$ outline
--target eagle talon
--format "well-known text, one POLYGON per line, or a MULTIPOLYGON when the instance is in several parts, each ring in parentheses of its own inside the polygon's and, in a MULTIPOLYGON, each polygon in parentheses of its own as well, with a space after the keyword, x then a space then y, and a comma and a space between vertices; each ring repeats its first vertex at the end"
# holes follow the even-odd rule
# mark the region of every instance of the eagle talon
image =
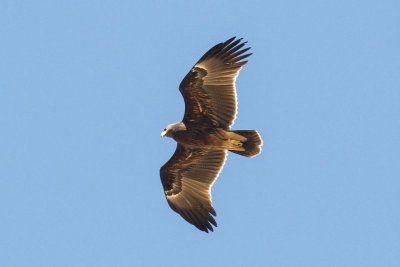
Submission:
POLYGON ((229 142, 228 149, 231 150, 235 150, 244 151, 243 144, 243 143, 237 140, 229 140, 229 142))

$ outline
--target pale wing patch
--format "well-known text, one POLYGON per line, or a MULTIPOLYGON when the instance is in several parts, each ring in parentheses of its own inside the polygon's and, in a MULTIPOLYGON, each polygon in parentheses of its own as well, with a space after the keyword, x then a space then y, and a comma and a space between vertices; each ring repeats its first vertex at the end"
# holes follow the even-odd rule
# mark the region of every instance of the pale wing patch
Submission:
MULTIPOLYGON (((202 195, 203 199, 205 199, 210 202, 210 205, 212 205, 212 198, 211 189, 219 176, 226 162, 227 157, 228 155, 227 150, 223 150, 224 154, 224 159, 218 171, 216 172, 215 177, 210 184, 206 183, 205 183, 191 179, 182 179, 182 183, 181 190, 180 192, 172 195, 168 194, 167 193, 167 198, 171 200, 176 198, 179 197, 185 197, 181 195, 184 192, 194 192, 198 191, 202 195), (190 190, 185 190, 188 189, 190 190)), ((170 190, 165 193, 172 191, 170 190)))
POLYGON ((229 128, 233 125, 238 113, 238 103, 235 83, 240 71, 243 67, 234 67, 227 69, 224 62, 218 59, 211 58, 195 65, 197 67, 206 70, 207 74, 203 79, 203 89, 215 100, 214 107, 216 110, 217 118, 226 122, 229 128))
POLYGON ((206 231, 213 230, 212 225, 216 226, 216 220, 212 217, 217 215, 212 205, 211 189, 224 165, 226 158, 227 150, 198 150, 191 152, 193 157, 188 157, 189 153, 187 150, 178 158, 176 158, 176 163, 170 163, 171 167, 167 166, 162 173, 162 179, 169 179, 173 174, 174 182, 169 185, 169 189, 165 188, 165 194, 168 202, 173 210, 180 214, 186 220, 201 230, 206 231))
POLYGON ((224 43, 219 44, 210 49, 195 65, 183 80, 180 86, 180 90, 185 100, 185 110, 184 121, 192 123, 205 124, 229 130, 233 124, 237 114, 237 98, 235 82, 242 67, 248 62, 244 60, 252 53, 244 54, 251 48, 243 48, 246 42, 241 43, 241 39, 232 38, 224 43))

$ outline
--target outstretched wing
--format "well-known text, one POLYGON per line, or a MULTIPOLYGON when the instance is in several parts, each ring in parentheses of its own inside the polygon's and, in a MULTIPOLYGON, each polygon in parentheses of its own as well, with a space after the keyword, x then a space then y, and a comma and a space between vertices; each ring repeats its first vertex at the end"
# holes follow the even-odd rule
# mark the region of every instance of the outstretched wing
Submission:
POLYGON ((166 198, 171 208, 182 216, 187 221, 195 226, 199 229, 206 232, 213 231, 212 225, 217 226, 215 219, 216 213, 212 205, 211 188, 224 164, 228 152, 221 150, 191 149, 178 144, 175 153, 167 163, 161 167, 160 172, 161 180, 163 185, 166 198))
POLYGON ((237 98, 236 94, 235 81, 241 68, 248 61, 241 61, 252 54, 243 54, 251 48, 243 48, 246 42, 241 43, 242 38, 237 40, 233 37, 225 42, 218 44, 205 53, 185 77, 181 83, 179 88, 184 98, 185 104, 185 112, 183 121, 187 127, 198 124, 222 128, 228 130, 235 120, 237 111, 237 98))

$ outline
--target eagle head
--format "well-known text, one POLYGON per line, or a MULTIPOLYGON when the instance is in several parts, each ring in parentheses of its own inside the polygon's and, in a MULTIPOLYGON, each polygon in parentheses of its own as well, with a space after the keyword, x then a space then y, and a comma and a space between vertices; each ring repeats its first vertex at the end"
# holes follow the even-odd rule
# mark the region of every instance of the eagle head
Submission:
POLYGON ((184 123, 182 122, 177 122, 179 123, 170 124, 164 128, 163 132, 161 134, 162 137, 166 136, 168 137, 172 137, 173 133, 177 132, 178 131, 182 131, 186 130, 186 127, 184 123))

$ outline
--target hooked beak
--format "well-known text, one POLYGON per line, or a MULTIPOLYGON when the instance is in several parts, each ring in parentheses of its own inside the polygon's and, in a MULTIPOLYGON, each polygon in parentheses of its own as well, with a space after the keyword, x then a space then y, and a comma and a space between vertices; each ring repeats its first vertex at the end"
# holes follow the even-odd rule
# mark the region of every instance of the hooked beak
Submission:
POLYGON ((170 129, 166 129, 168 128, 164 129, 162 133, 161 132, 161 137, 171 137, 171 133, 170 129))

